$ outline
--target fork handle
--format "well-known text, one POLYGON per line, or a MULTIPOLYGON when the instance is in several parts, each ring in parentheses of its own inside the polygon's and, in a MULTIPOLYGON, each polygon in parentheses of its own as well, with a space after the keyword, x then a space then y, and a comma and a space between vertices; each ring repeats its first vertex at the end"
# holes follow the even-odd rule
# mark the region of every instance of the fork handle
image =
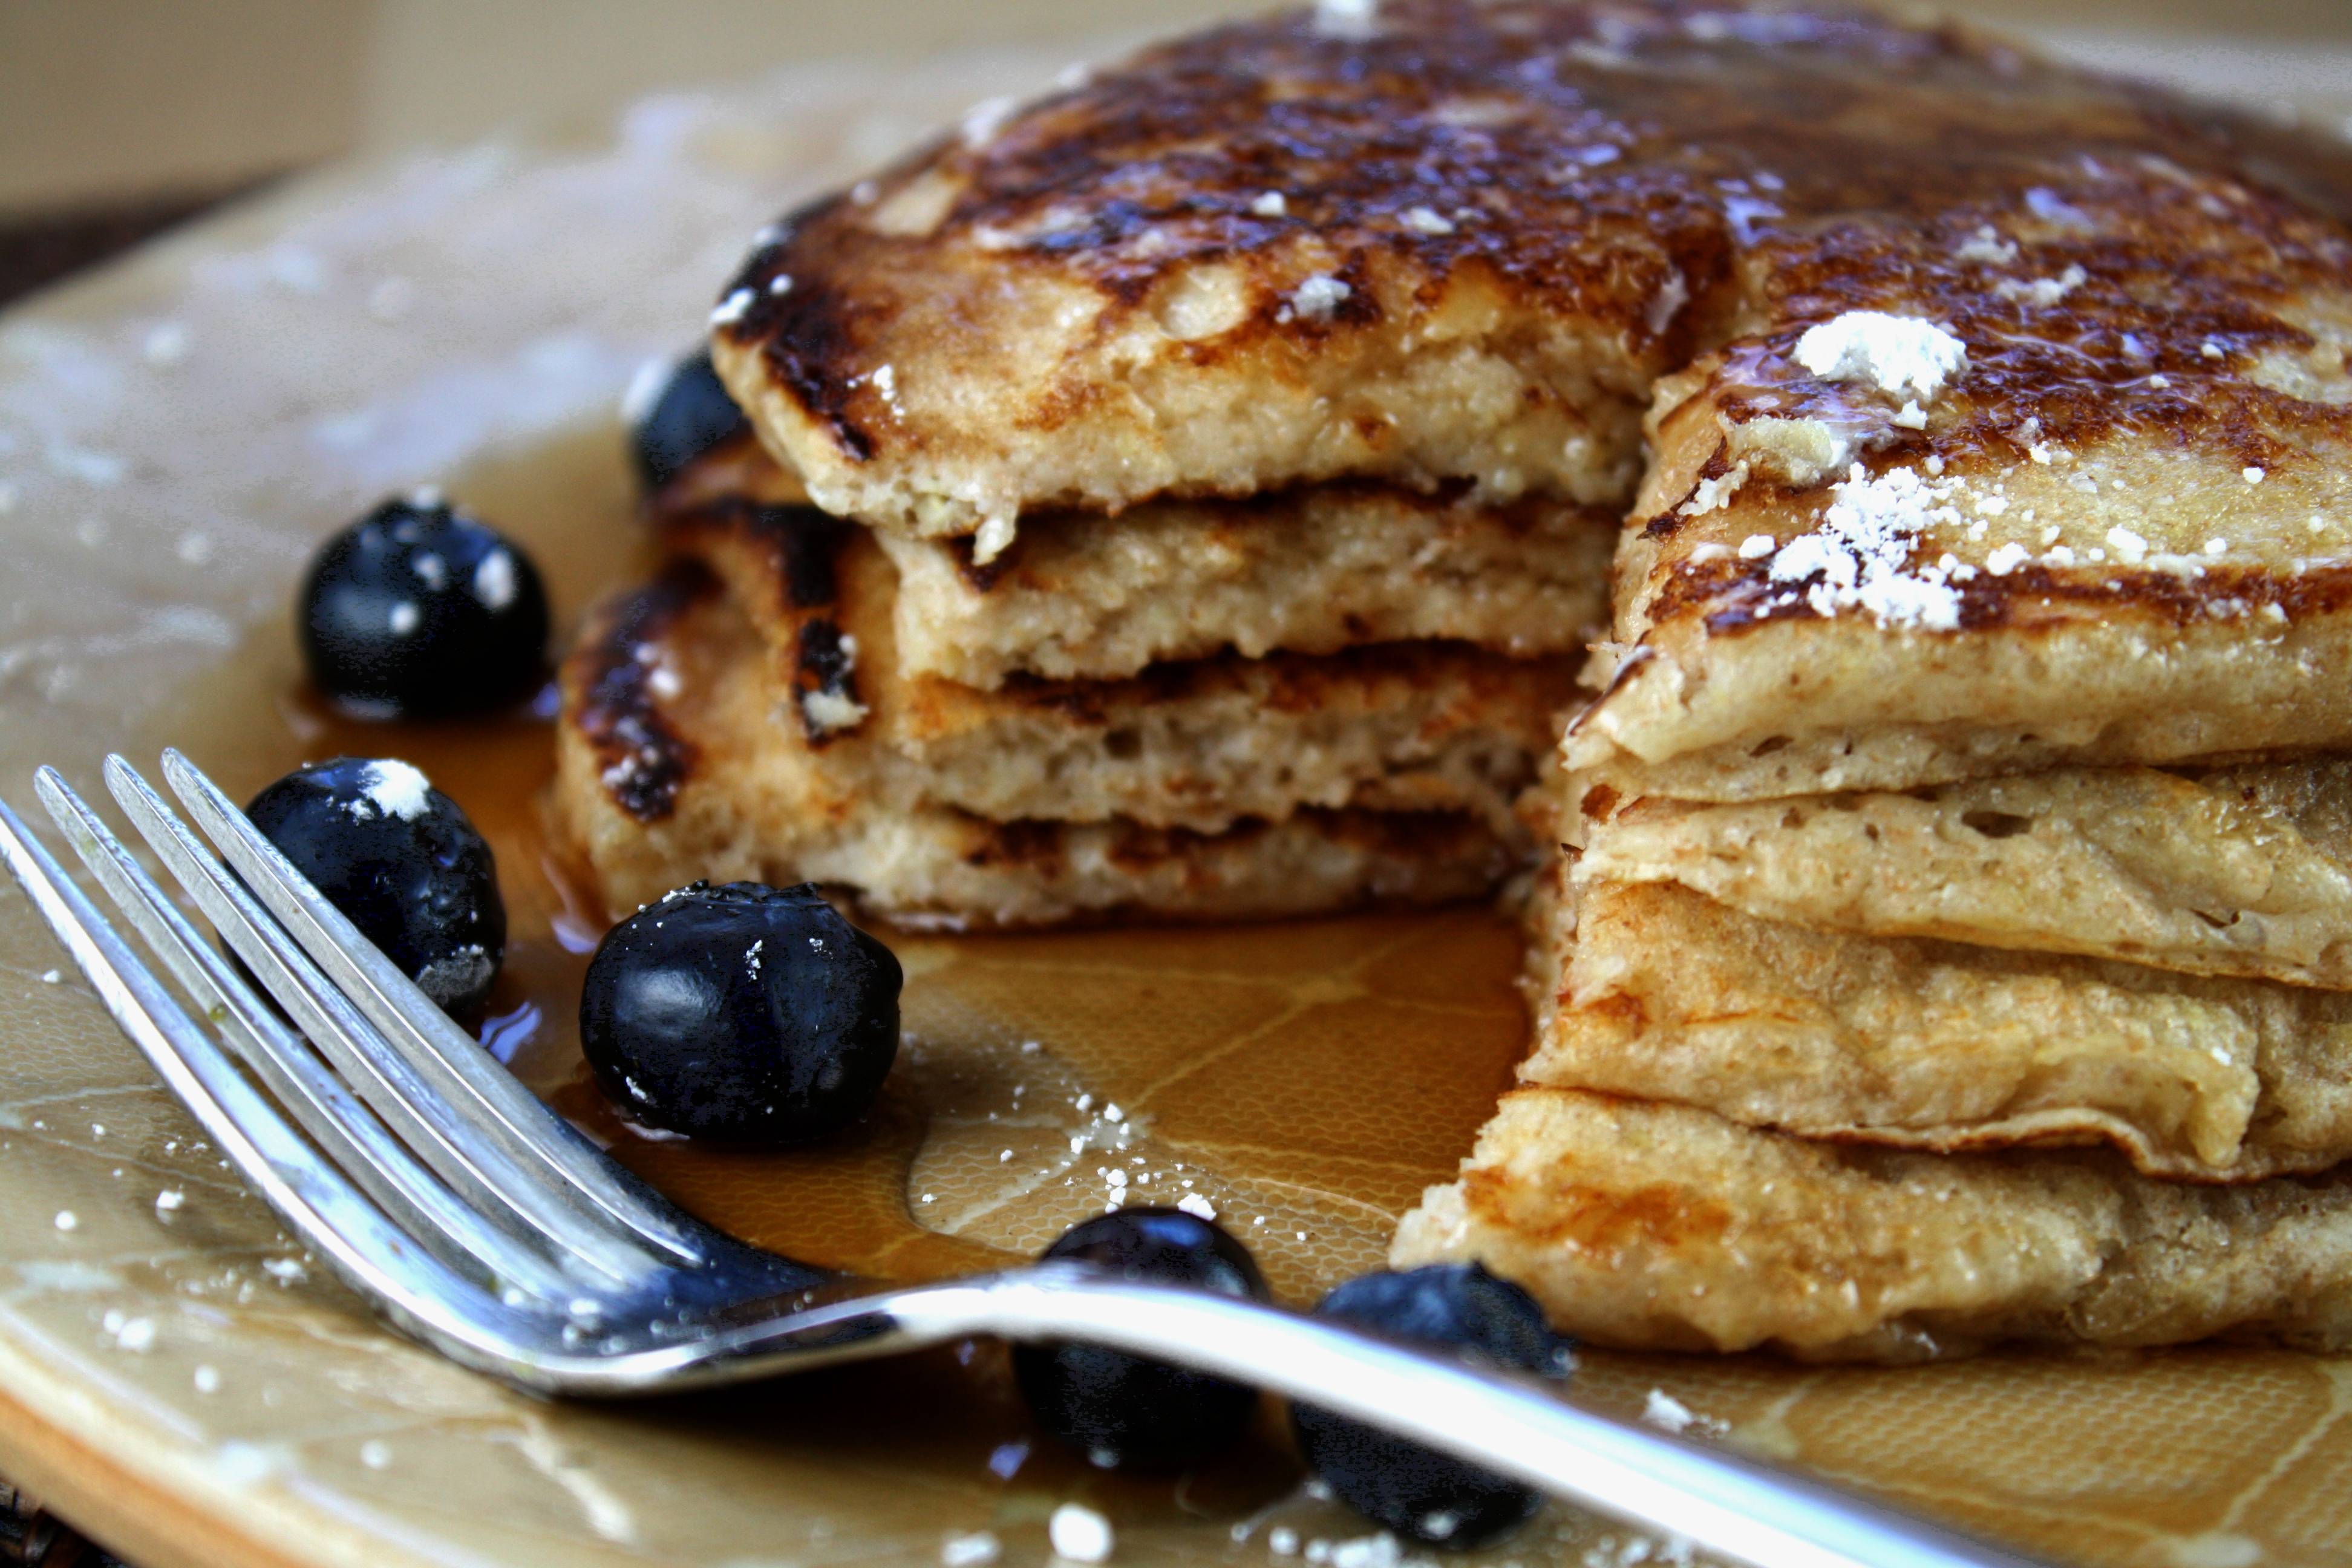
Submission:
POLYGON ((1170 1360, 1276 1391, 1414 1438, 1603 1513, 1762 1568, 2024 1568, 2029 1560, 1725 1451, 1565 1403, 1539 1387, 1277 1309, 1216 1295, 1135 1284, 1044 1268, 887 1293, 861 1304, 886 1311, 903 1335, 929 1343, 986 1333, 1018 1340, 1077 1340, 1170 1360))

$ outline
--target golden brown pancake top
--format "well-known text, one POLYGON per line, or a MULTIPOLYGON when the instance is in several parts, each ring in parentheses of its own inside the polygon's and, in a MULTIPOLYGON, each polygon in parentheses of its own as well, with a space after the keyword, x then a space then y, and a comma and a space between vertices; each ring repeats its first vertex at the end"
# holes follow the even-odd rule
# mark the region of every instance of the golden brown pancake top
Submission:
POLYGON ((2315 420, 2339 426, 2344 412, 2263 367, 2314 364, 2322 396, 2343 395, 2342 363, 2322 342, 2352 322, 2351 153, 2065 67, 1952 28, 1913 29, 1861 11, 1668 1, 1598 5, 1391 0, 1365 25, 1300 12, 1188 37, 930 148, 871 183, 795 213, 742 268, 722 336, 761 353, 770 379, 852 465, 900 459, 953 437, 940 405, 902 403, 893 381, 948 370, 977 395, 1018 398, 1007 419, 1026 437, 1081 432, 1120 392, 1100 359, 1072 353, 1062 374, 992 384, 988 351, 1023 331, 1025 290, 1094 302, 1090 344, 1116 340, 1209 264, 1241 268, 1251 301, 1244 320, 1167 349, 1205 377, 1268 353, 1318 355, 1351 335, 1388 334, 1408 349, 1471 278, 1505 302, 1488 342, 1568 326, 1595 342, 1585 386, 1530 385, 1529 397, 1645 399, 1654 378, 1726 345, 1746 383, 1731 416, 1848 399, 1794 367, 1788 350, 1807 324, 1873 307, 1938 320, 1969 345, 1964 397, 1895 447, 2013 446, 2029 417, 2044 438, 2079 443, 2122 424, 2230 446, 2250 464, 2283 460, 2315 420), (1303 308, 1298 288, 1315 278, 1346 286, 1324 309, 1303 308))

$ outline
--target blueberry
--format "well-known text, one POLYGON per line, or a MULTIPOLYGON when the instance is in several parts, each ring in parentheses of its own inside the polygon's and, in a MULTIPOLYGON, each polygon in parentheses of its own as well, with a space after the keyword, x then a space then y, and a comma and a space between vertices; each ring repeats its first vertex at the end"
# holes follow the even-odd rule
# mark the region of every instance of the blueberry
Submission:
POLYGON ((490 848, 456 802, 431 787, 424 773, 404 762, 342 757, 299 769, 263 789, 246 809, 251 821, 340 911, 447 1012, 461 1013, 477 1007, 486 997, 503 957, 507 924, 490 848))
MULTIPOLYGON (((1525 1521, 1539 1505, 1538 1495, 1518 1482, 1315 1406, 1293 1405, 1293 1426, 1306 1459, 1338 1497, 1362 1514, 1400 1535, 1429 1544, 1475 1546, 1496 1540, 1525 1521)), ((1572 1342, 1550 1331, 1539 1306, 1526 1291, 1471 1263, 1370 1274, 1338 1286, 1318 1303, 1315 1313, 1394 1341, 1454 1350, 1473 1364, 1564 1379, 1572 1365, 1572 1342)))
MULTIPOLYGON (((1248 1426, 1258 1403, 1255 1389, 1189 1369, 1088 1344, 1053 1343, 1016 1346, 1013 1361, 1019 1385, 1043 1427, 1105 1468, 1174 1470, 1202 1461, 1232 1444, 1248 1426)), ((1173 1208, 1133 1207, 1097 1216, 1074 1226, 1045 1251, 1045 1259, 1086 1262, 1130 1280, 1192 1287, 1253 1300, 1269 1300, 1268 1287, 1246 1247, 1213 1224, 1173 1208)))
POLYGON ((717 888, 698 881, 648 906, 608 932, 590 963, 579 1015, 584 1053, 605 1092, 633 1119, 657 1128, 742 1144, 788 1146, 820 1138, 855 1121, 873 1101, 896 1057, 899 1033, 900 966, 888 947, 847 922, 810 884, 782 889, 743 881, 717 888))
POLYGON ((550 615, 541 576, 524 554, 503 536, 427 492, 387 501, 322 544, 303 581, 299 604, 302 647, 312 680, 329 696, 362 712, 387 717, 436 717, 492 710, 532 694, 545 680, 550 615))
POLYGON ((658 490, 690 463, 748 427, 745 418, 716 374, 707 348, 679 361, 633 430, 633 446, 639 475, 646 491, 658 490))

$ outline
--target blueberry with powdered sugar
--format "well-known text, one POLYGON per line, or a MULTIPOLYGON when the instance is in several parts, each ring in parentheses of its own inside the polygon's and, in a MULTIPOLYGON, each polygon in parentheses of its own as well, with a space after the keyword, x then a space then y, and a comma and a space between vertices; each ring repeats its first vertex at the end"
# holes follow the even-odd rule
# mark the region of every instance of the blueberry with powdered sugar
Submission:
POLYGON ((811 884, 780 889, 758 883, 695 883, 667 895, 608 931, 592 961, 583 988, 580 1019, 583 1052, 605 1092, 629 1119, 654 1128, 740 1144, 782 1148, 821 1138, 852 1122, 871 1105, 894 1061, 898 1044, 900 966, 888 948, 843 918, 811 884))
POLYGON ((341 705, 369 717, 437 717, 494 710, 532 695, 544 682, 551 614, 540 574, 517 545, 428 489, 387 500, 321 545, 303 583, 299 604, 301 645, 312 680, 341 705))
POLYGON ((476 1009, 487 996, 503 957, 507 924, 492 851, 460 807, 410 764, 395 760, 341 757, 300 768, 267 787, 246 808, 250 820, 339 911, 448 1013, 461 1014, 476 1009))
MULTIPOLYGON (((1042 1426, 1102 1468, 1165 1472, 1198 1463, 1230 1447, 1249 1425, 1259 1405, 1255 1389, 1198 1371, 1098 1346, 1076 1343, 1020 1344, 1013 1352, 1017 1383, 1042 1426)), ((1257 1301, 1270 1300, 1268 1286, 1246 1247, 1211 1221, 1181 1209, 1137 1205, 1082 1221, 1047 1248, 1043 1259, 1080 1264, 1128 1280, 1197 1289, 1257 1301)))
POLYGON ((658 367, 650 365, 625 400, 624 414, 632 426, 633 449, 640 479, 648 492, 659 489, 690 463, 748 428, 747 421, 716 374, 709 351, 701 350, 681 360, 660 380, 658 367))

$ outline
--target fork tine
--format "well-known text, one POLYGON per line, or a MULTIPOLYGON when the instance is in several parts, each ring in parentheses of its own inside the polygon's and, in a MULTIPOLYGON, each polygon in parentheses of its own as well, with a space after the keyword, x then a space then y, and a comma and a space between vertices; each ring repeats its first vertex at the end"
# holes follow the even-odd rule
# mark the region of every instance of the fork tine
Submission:
POLYGON ((0 857, 116 1021, 216 1146, 297 1236, 348 1284, 402 1325, 477 1364, 496 1361, 528 1328, 526 1321, 449 1268, 399 1229, 283 1119, 139 960, 4 800, 0 802, 0 857))
POLYGON ((195 820, 306 952, 371 1020, 411 1069, 465 1111, 465 1121, 526 1168, 537 1164, 620 1225, 688 1264, 700 1261, 705 1250, 698 1225, 626 1173, 527 1089, 376 950, 311 886, 210 780, 176 749, 166 749, 162 759, 165 777, 195 820))
POLYGON ((36 773, 36 791, 67 838, 119 908, 204 1014, 213 1015, 232 1048, 259 1076, 286 1112, 387 1215, 453 1268, 562 1303, 582 1289, 518 1231, 499 1227, 461 1201, 436 1179, 368 1111, 194 928, 87 804, 49 767, 36 773))
POLYGON ((486 1213, 510 1215, 559 1252, 615 1283, 641 1280, 657 1264, 634 1236, 611 1224, 570 1190, 547 1178, 537 1164, 518 1162, 495 1142, 478 1136, 463 1111, 412 1066, 318 967, 125 761, 111 755, 104 765, 107 784, 133 823, 214 925, 352 1088, 461 1199, 486 1213))

